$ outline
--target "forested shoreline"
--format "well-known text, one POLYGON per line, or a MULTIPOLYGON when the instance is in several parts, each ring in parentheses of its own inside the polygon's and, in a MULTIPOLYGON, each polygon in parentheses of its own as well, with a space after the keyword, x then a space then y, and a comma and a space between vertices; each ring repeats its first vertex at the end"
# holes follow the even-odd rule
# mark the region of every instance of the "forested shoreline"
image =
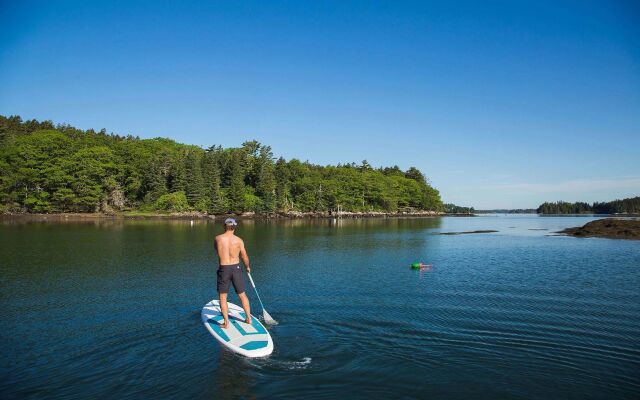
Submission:
POLYGON ((474 207, 469 207, 459 206, 454 204, 448 203, 447 203, 443 205, 445 212, 449 214, 454 214, 471 215, 475 213, 475 211, 474 207))
POLYGON ((538 206, 537 213, 542 214, 640 214, 640 196, 636 197, 606 202, 594 202, 592 205, 585 202, 577 202, 573 203, 561 201, 555 202, 546 202, 538 206))
POLYGON ((141 212, 176 213, 198 212, 210 215, 253 212, 264 215, 280 213, 333 213, 338 211, 362 213, 442 212, 444 208, 438 191, 430 185, 424 174, 413 166, 405 171, 397 167, 373 168, 367 161, 323 166, 296 159, 275 158, 271 148, 256 141, 246 141, 239 147, 227 148, 212 146, 205 149, 197 146, 181 144, 166 138, 144 139, 107 133, 104 129, 99 131, 78 129, 66 124, 54 125, 51 121, 23 120, 17 116, 0 116, 0 213, 97 213, 141 212))

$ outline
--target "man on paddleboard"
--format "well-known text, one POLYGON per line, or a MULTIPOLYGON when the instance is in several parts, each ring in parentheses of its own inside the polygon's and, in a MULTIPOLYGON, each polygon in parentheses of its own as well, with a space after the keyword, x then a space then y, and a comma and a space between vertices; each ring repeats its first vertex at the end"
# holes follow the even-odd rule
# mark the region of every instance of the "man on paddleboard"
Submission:
POLYGON ((224 324, 220 326, 225 329, 229 326, 227 296, 231 282, 234 288, 239 297, 246 316, 246 323, 251 324, 250 304, 247 296, 245 292, 245 283, 240 263, 240 256, 248 273, 251 271, 248 255, 245 249, 243 240, 239 237, 235 235, 234 231, 237 224, 236 220, 232 218, 227 218, 224 223, 225 229, 225 233, 215 236, 215 248, 218 254, 219 260, 219 268, 217 271, 217 288, 219 295, 221 311, 224 319, 224 324))

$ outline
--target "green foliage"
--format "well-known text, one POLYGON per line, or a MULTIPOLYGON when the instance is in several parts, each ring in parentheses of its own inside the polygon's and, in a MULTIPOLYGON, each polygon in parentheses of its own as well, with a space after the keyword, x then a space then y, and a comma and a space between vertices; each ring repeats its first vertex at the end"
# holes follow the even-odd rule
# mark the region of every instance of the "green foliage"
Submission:
POLYGON ((189 211, 190 209, 185 192, 181 191, 167 194, 160 196, 156 201, 153 208, 157 211, 172 212, 182 212, 189 211))
POLYGON ((258 213, 264 211, 264 204, 263 200, 259 197, 252 193, 245 193, 243 201, 244 206, 244 210, 251 211, 258 213))
POLYGON ((244 153, 235 149, 230 160, 229 175, 229 188, 228 192, 229 206, 229 211, 233 211, 236 212, 245 210, 245 186, 244 181, 245 175, 243 169, 242 157, 244 153))
POLYGON ((369 163, 321 166, 297 160, 274 159, 271 148, 256 141, 245 142, 238 148, 210 147, 206 150, 199 147, 179 144, 169 139, 156 138, 143 140, 130 136, 120 136, 92 130, 83 131, 67 125, 54 125, 49 121, 23 121, 18 117, 0 117, 0 203, 2 211, 51 212, 86 212, 120 210, 158 210, 172 212, 194 210, 218 213, 253 211, 264 213, 283 211, 329 211, 334 210, 359 211, 441 210, 443 206, 438 191, 431 186, 422 172, 413 167, 405 172, 397 167, 375 169, 369 163))
POLYGON ((595 213, 602 214, 640 214, 640 196, 637 197, 624 199, 622 200, 615 200, 610 202, 598 203, 600 202, 595 202, 592 207, 595 213))
POLYGON ((588 214, 593 213, 593 209, 589 204, 582 202, 571 203, 562 201, 559 201, 554 203, 546 202, 538 207, 537 212, 543 214, 582 214, 586 213, 588 214))
POLYGON ((186 173, 186 195, 190 205, 193 205, 204 200, 205 189, 204 184, 201 166, 201 154, 195 150, 188 152, 185 159, 186 173))
POLYGON ((454 204, 444 204, 444 210, 446 213, 455 214, 473 214, 475 211, 473 207, 466 207, 458 206, 454 204))
POLYGON ((280 157, 275 164, 275 169, 274 173, 276 182, 275 193, 276 209, 285 211, 289 211, 289 200, 290 196, 289 189, 289 173, 286 162, 284 158, 280 157))
POLYGON ((207 207, 206 211, 212 214, 221 213, 225 211, 224 198, 221 186, 220 165, 221 154, 222 150, 221 147, 217 147, 211 146, 206 152, 203 161, 203 189, 207 207))
POLYGON ((23 203, 27 210, 33 212, 47 212, 52 208, 48 200, 49 194, 43 191, 35 191, 26 194, 23 203))
POLYGON ((274 172, 275 168, 272 162, 265 162, 260 168, 256 189, 258 195, 262 200, 263 205, 261 211, 267 213, 272 213, 276 211, 276 181, 274 172))
POLYGON ((537 212, 541 214, 601 214, 623 214, 640 213, 640 197, 634 197, 621 200, 616 200, 609 202, 596 202, 591 205, 587 203, 581 202, 572 203, 560 201, 554 203, 546 202, 538 207, 537 212))

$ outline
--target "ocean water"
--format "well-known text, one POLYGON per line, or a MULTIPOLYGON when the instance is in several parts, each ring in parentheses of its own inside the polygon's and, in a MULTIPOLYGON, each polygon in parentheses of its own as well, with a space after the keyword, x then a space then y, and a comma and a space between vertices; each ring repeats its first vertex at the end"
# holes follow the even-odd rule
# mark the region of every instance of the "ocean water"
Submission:
MULTIPOLYGON (((0 398, 111 399, 168 398, 176 399, 301 398, 549 399, 640 399, 640 241, 552 236, 558 229, 582 225, 595 217, 501 216, 387 219, 258 222, 242 221, 237 232, 245 240, 253 266, 253 276, 268 311, 280 324, 270 328, 276 351, 265 359, 246 359, 223 350, 200 322, 201 307, 215 297, 216 266, 212 240, 221 225, 205 221, 145 221, 31 222, 4 219, 0 224, 0 349, 0 398), (491 229, 499 232, 450 236, 437 233, 491 229), (412 261, 434 264, 429 271, 410 270, 412 261)), ((261 312, 254 293, 249 292, 255 316, 261 312)))

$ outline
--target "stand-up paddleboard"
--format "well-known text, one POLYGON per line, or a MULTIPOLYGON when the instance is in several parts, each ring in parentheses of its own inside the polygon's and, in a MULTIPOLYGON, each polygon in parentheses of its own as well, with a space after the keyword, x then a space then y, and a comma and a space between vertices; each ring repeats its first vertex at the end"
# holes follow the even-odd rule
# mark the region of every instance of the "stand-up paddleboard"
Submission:
POLYGON ((229 319, 229 328, 223 329, 221 325, 224 321, 220 308, 219 300, 212 300, 203 307, 201 315, 203 323, 209 332, 224 346, 232 351, 248 357, 262 357, 271 354, 273 350, 273 344, 271 336, 258 319, 252 315, 251 318, 251 325, 245 323, 245 314, 242 308, 232 303, 228 303, 229 319))

